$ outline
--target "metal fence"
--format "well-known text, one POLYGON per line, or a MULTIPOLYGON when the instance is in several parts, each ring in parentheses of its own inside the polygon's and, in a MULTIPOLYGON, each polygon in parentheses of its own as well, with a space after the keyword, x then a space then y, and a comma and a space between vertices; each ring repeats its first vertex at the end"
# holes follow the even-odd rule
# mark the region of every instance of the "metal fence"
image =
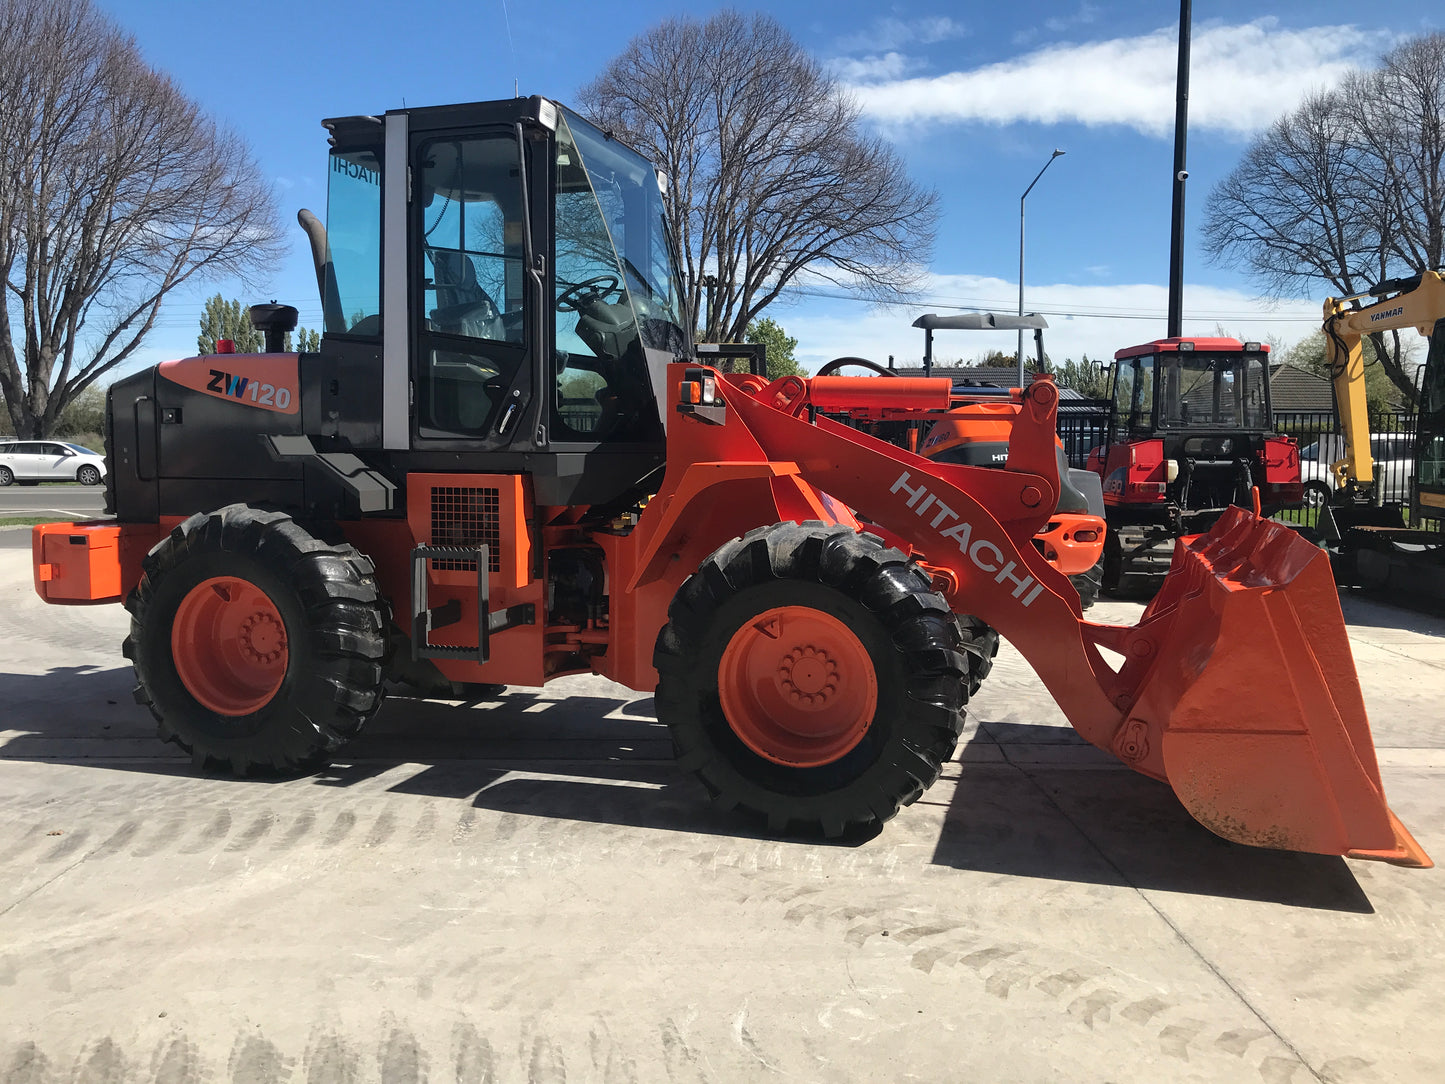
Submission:
MULTIPOLYGON (((1306 503, 1298 508, 1284 510, 1277 517, 1293 523, 1313 525, 1319 507, 1336 488, 1329 466, 1344 456, 1344 439, 1333 411, 1274 413, 1273 430, 1297 439, 1301 453, 1301 471, 1306 490, 1306 503)), ((1371 411, 1369 422, 1377 490, 1384 501, 1409 504, 1417 415, 1412 411, 1371 411)), ((1058 418, 1058 431, 1071 467, 1085 468, 1089 450, 1106 442, 1109 413, 1107 402, 1080 404, 1076 401, 1062 403, 1058 418)), ((1440 531, 1440 521, 1427 521, 1421 526, 1440 531)))
MULTIPOLYGON (((1333 411, 1318 412, 1275 412, 1274 430, 1295 437, 1300 446, 1301 472, 1305 488, 1305 504, 1299 509, 1286 510, 1278 517, 1289 521, 1312 523, 1316 510, 1336 488, 1329 464, 1343 458, 1346 442, 1333 411)), ((1383 501, 1408 504, 1414 467, 1416 416, 1413 411, 1370 411, 1369 420, 1371 450, 1377 492, 1383 501)))
POLYGON ((1081 405, 1078 400, 1061 402, 1057 418, 1057 429, 1071 468, 1086 469, 1088 452, 1106 442, 1110 411, 1108 401, 1097 401, 1091 404, 1081 405))

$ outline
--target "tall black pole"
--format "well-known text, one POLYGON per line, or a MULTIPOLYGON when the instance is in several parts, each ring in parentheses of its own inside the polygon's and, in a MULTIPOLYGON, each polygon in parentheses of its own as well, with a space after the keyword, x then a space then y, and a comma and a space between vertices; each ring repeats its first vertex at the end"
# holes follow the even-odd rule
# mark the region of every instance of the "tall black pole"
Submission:
POLYGON ((1186 155, 1188 112, 1191 0, 1181 0, 1177 71, 1173 190, 1167 335, 1173 339, 1182 335, 1182 295, 1185 195, 1185 186, 1187 178, 1186 155))

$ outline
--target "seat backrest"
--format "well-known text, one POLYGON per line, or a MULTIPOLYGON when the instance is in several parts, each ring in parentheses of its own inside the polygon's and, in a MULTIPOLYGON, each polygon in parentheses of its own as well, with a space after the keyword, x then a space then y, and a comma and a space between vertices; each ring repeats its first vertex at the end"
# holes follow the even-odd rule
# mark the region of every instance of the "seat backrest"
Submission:
POLYGON ((485 299, 490 300, 478 283, 474 265, 470 257, 462 253, 448 250, 432 250, 438 308, 442 309, 457 305, 471 303, 485 299))

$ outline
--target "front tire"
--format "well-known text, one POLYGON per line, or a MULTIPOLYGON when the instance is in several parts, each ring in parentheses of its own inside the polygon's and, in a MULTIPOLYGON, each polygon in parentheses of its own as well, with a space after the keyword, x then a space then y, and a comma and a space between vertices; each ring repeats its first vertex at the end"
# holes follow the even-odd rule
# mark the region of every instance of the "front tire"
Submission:
POLYGON ((86 464, 80 467, 77 472, 76 480, 81 484, 87 486, 95 486, 100 485, 102 481, 102 477, 98 468, 93 465, 86 464))
POLYGON ((233 504, 213 513, 191 516, 144 560, 142 580, 125 603, 133 621, 124 649, 137 675, 136 699, 156 716, 159 736, 190 752, 198 767, 212 765, 242 776, 250 772, 291 774, 318 769, 347 740, 356 735, 381 704, 386 635, 385 614, 370 562, 349 545, 323 543, 283 514, 233 504))
POLYGON ((13 473, 9 467, 0 466, 0 487, 7 487, 13 484, 15 480, 13 473))
POLYGON ((831 836, 888 820, 931 785, 953 753, 963 722, 963 705, 992 658, 991 630, 974 619, 956 619, 923 572, 899 551, 845 526, 814 522, 761 527, 720 547, 679 589, 657 642, 653 661, 661 676, 655 699, 659 718, 670 728, 680 766, 695 773, 718 805, 759 814, 775 834, 797 827, 831 836))

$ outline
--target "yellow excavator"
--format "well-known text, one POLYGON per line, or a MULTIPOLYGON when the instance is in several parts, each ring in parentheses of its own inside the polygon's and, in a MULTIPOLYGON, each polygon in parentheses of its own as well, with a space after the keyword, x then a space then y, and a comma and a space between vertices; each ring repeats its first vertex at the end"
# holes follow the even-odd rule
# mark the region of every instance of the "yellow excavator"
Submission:
POLYGON ((1344 457, 1330 465, 1338 489, 1321 512, 1319 531, 1334 551, 1337 578, 1346 583, 1445 606, 1445 535, 1438 527, 1445 518, 1445 279, 1440 272, 1427 270, 1413 276, 1385 281, 1362 294, 1324 301, 1325 357, 1331 371, 1344 438, 1344 457), (1409 493, 1404 504, 1382 502, 1375 476, 1366 403, 1362 340, 1370 332, 1414 327, 1429 343, 1421 384, 1409 493), (1407 512, 1411 526, 1405 526, 1402 514, 1407 512), (1423 527, 1433 521, 1435 530, 1423 527))

